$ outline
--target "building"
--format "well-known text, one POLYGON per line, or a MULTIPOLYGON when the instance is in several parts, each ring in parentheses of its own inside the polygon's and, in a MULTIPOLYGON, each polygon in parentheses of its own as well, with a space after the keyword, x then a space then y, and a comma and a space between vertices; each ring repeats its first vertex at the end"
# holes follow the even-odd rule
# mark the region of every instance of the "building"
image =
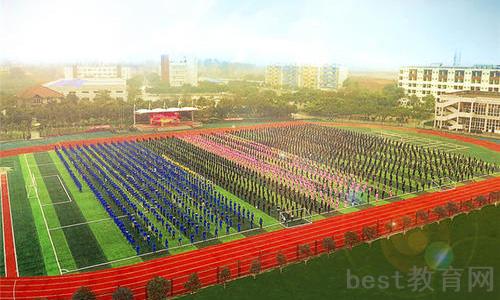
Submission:
POLYGON ((335 65, 322 65, 319 69, 319 89, 338 89, 343 83, 346 80, 348 75, 346 67, 335 65))
POLYGON ((333 64, 326 64, 321 66, 313 65, 271 65, 266 68, 265 81, 267 86, 276 87, 299 88, 322 89, 330 90, 331 89, 337 89, 342 86, 343 83, 347 77, 347 68, 333 64))
POLYGON ((266 68, 265 75, 265 84, 272 87, 278 87, 282 85, 282 81, 283 75, 282 66, 278 65, 271 65, 266 68))
POLYGON ((44 86, 63 94, 66 98, 68 95, 72 95, 82 100, 88 100, 93 101, 97 98, 104 96, 108 96, 114 99, 127 101, 127 87, 125 79, 115 78, 111 78, 109 79, 61 79, 44 84, 44 86))
POLYGON ((298 81, 298 85, 300 88, 304 88, 315 89, 319 88, 319 67, 311 65, 304 65, 299 67, 298 81))
POLYGON ((65 79, 111 79, 113 78, 124 79, 126 80, 130 78, 130 68, 119 65, 72 65, 74 66, 64 68, 65 79))
POLYGON ((194 59, 188 59, 184 57, 184 58, 175 61, 169 60, 169 83, 171 87, 180 87, 185 85, 198 86, 198 74, 197 61, 194 59))
POLYGON ((494 92, 468 91, 440 95, 440 99, 435 103, 435 114, 434 127, 442 129, 459 130, 470 132, 493 132, 500 133, 500 93, 494 92))
POLYGON ((499 92, 500 86, 500 65, 477 65, 469 67, 433 65, 431 66, 414 66, 402 67, 399 72, 398 85, 405 90, 406 95, 414 95, 420 98, 428 95, 432 95, 439 100, 442 94, 464 91, 499 92))
POLYGON ((55 102, 60 102, 65 96, 65 95, 57 91, 41 85, 36 85, 38 86, 31 87, 27 89, 16 95, 19 100, 26 104, 35 104, 33 105, 41 104, 45 104, 55 102))
POLYGON ((169 82, 170 74, 169 76, 170 67, 170 63, 169 56, 167 55, 161 55, 160 75, 161 80, 165 82, 169 82))
POLYGON ((282 80, 281 85, 284 87, 291 88, 293 89, 298 88, 299 84, 299 67, 294 65, 287 65, 282 67, 282 80))

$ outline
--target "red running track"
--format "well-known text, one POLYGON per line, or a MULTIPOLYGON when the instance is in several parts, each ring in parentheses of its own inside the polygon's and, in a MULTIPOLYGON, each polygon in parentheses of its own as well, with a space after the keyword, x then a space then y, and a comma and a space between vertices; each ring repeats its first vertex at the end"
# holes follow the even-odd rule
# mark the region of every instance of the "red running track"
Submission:
MULTIPOLYGON (((60 299, 67 298, 80 286, 85 285, 91 287, 102 299, 110 299, 112 291, 118 286, 126 286, 132 289, 137 299, 145 299, 145 286, 148 280, 157 275, 173 280, 174 294, 180 294, 185 292, 183 285, 188 275, 197 271, 203 286, 217 283, 217 267, 228 266, 233 277, 249 275, 249 267, 252 259, 260 258, 263 269, 276 267, 276 254, 279 250, 286 255, 289 262, 300 259, 297 249, 299 244, 309 244, 314 254, 326 251, 321 247, 322 238, 333 236, 337 248, 344 246, 344 233, 348 231, 360 232, 364 226, 377 226, 380 235, 389 234, 383 225, 394 220, 398 224, 404 215, 412 219, 412 226, 421 226, 414 214, 419 210, 426 210, 430 212, 430 221, 436 220, 437 216, 432 213, 431 209, 451 201, 457 203, 495 191, 500 191, 500 177, 498 177, 456 188, 450 191, 430 193, 414 198, 374 207, 348 214, 331 217, 303 226, 266 233, 227 243, 211 246, 197 250, 153 260, 129 266, 87 273, 59 276, 10 278, 0 279, 0 299, 32 299, 36 297, 47 297, 51 299, 60 299)), ((393 231, 399 231, 403 229, 399 223, 393 231)))
POLYGON ((4 257, 5 273, 7 277, 17 277, 18 275, 17 261, 13 229, 9 195, 7 174, 1 174, 0 178, 1 182, 1 190, 2 220, 4 257))

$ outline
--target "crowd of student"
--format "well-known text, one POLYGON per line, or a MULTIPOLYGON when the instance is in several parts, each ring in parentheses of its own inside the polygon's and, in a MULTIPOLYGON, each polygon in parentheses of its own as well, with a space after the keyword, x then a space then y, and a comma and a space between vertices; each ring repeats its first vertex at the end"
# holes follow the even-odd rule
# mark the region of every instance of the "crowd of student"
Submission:
MULTIPOLYGON (((257 223, 254 213, 220 193, 209 181, 198 175, 189 172, 136 143, 122 143, 86 146, 67 149, 63 148, 64 152, 128 241, 134 247, 138 254, 150 250, 167 249, 172 241, 181 244, 186 241, 193 243, 221 235, 256 227, 257 223)), ((263 226, 260 218, 258 226, 263 226)))
POLYGON ((301 217, 303 213, 322 213, 385 198, 399 193, 422 191, 440 183, 447 178, 457 182, 497 171, 497 166, 472 157, 420 147, 412 144, 353 131, 315 125, 296 126, 242 130, 225 133, 186 135, 178 138, 148 139, 141 142, 125 142, 55 149, 80 192, 83 186, 72 169, 81 177, 110 216, 137 254, 169 248, 171 244, 194 243, 223 235, 263 226, 263 218, 256 219, 254 207, 278 219, 284 215, 301 217), (241 199, 227 198, 221 188, 235 195, 241 199), (241 200, 248 202, 252 207, 242 205, 241 200))

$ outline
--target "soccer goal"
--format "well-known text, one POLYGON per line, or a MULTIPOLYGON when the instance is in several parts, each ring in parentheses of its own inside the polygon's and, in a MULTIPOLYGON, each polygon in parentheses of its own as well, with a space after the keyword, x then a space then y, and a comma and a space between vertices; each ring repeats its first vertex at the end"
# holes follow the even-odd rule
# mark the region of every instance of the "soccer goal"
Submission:
POLYGON ((432 187, 435 188, 436 188, 442 191, 446 191, 455 189, 457 185, 457 183, 450 178, 448 177, 445 177, 435 180, 432 181, 432 187))
POLYGON ((312 223, 312 214, 305 208, 301 208, 299 209, 287 211, 281 211, 279 212, 280 222, 284 227, 291 227, 308 224, 312 223))
POLYGON ((37 186, 36 181, 33 175, 31 173, 30 178, 31 176, 31 182, 28 182, 25 186, 28 198, 37 197, 38 193, 37 192, 37 186))

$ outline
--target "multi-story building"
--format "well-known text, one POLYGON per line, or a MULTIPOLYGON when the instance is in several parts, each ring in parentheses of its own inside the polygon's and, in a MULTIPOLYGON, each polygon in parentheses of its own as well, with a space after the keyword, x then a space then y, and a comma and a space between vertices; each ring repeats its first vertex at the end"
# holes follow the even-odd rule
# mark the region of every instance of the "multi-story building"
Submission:
POLYGON ((50 82, 43 85, 62 94, 66 97, 69 95, 73 95, 82 100, 88 100, 93 101, 97 98, 102 97, 108 97, 126 101, 128 96, 127 89, 126 80, 118 78, 102 79, 62 79, 50 82))
POLYGON ((427 95, 432 95, 438 100, 443 94, 461 91, 499 92, 500 86, 500 65, 477 65, 470 67, 464 67, 454 66, 450 67, 439 65, 433 65, 431 66, 416 66, 402 67, 399 72, 398 85, 405 90, 406 95, 415 95, 420 98, 424 97, 427 95))
POLYGON ((65 67, 64 70, 65 79, 110 79, 117 78, 126 80, 130 78, 130 68, 119 65, 74 65, 69 67, 65 67))
POLYGON ((281 82, 281 86, 294 89, 298 88, 299 72, 299 67, 295 65, 286 65, 281 68, 282 73, 281 82))
POLYGON ((270 65, 266 68, 265 81, 267 85, 274 87, 302 88, 319 89, 336 89, 342 86, 343 83, 347 77, 347 68, 333 64, 326 64, 321 66, 313 65, 270 65))
POLYGON ((266 68, 265 75, 265 81, 266 85, 273 87, 278 87, 282 85, 283 76, 283 72, 284 73, 282 69, 283 67, 279 65, 271 65, 266 68))
POLYGON ((170 63, 169 56, 167 55, 161 55, 160 75, 162 81, 167 82, 169 81, 170 77, 169 72, 170 74, 170 63))
POLYGON ((440 99, 435 103, 435 114, 434 127, 440 128, 444 128, 452 130, 462 130, 468 132, 493 132, 500 133, 500 93, 496 92, 466 91, 440 95, 440 99))
POLYGON ((334 65, 322 65, 319 69, 319 77, 318 81, 320 89, 338 89, 347 78, 348 73, 346 68, 342 66, 334 65))
POLYGON ((167 57, 168 61, 168 65, 165 60, 164 62, 162 55, 161 75, 162 79, 168 75, 168 81, 170 86, 175 87, 180 87, 185 85, 198 86, 198 72, 197 63, 196 59, 188 59, 184 57, 178 60, 172 60, 167 57), (163 69, 168 66, 168 72, 163 69))
POLYGON ((308 65, 304 65, 299 67, 298 85, 300 88, 304 88, 315 89, 319 88, 319 68, 318 66, 308 65))

